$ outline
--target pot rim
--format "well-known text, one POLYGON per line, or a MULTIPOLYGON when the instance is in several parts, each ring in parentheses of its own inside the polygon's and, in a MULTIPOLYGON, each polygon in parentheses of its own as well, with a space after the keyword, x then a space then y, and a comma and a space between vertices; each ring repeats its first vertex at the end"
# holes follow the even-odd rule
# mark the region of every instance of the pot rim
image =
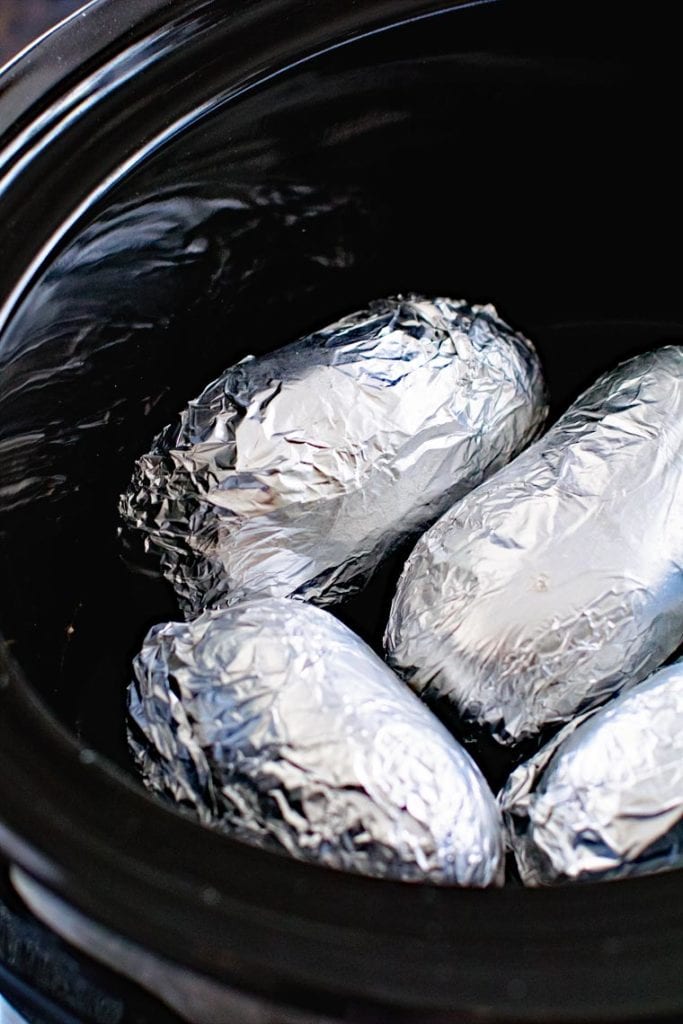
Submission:
MULTIPOLYGON (((375 880, 309 865, 232 841, 161 805, 97 753, 85 748, 54 719, 27 682, 5 643, 0 644, 0 744, 4 752, 0 784, 0 848, 5 856, 92 920, 172 961, 271 1000, 352 1017, 358 1007, 392 1007, 396 1020, 463 1022, 463 1013, 500 1019, 572 1020, 674 1014, 683 1007, 679 976, 683 931, 682 872, 575 888, 485 891, 446 889, 375 880)), ((234 0, 229 9, 211 0, 94 0, 12 60, 0 77, 0 221, 9 245, 30 199, 20 188, 27 169, 45 164, 70 116, 92 118, 110 94, 100 95, 96 71, 125 59, 121 88, 150 57, 161 62, 178 26, 199 42, 212 16, 226 37, 255 40, 262 32, 280 33, 279 68, 291 60, 303 34, 309 55, 414 18, 473 4, 422 0, 367 0, 342 12, 333 0, 310 6, 303 0, 234 0)), ((21 292, 22 253, 0 275, 0 294, 10 315, 21 292)), ((262 63, 246 49, 242 64, 233 72, 233 87, 275 73, 278 65, 262 63)), ((55 237, 47 224, 42 259, 55 237)))

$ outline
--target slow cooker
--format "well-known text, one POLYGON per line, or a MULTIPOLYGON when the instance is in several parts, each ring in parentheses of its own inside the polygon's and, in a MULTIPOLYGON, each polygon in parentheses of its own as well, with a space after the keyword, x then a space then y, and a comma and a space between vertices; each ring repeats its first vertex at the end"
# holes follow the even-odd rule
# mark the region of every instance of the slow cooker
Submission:
MULTIPOLYGON (((678 164, 679 62, 674 5, 623 6, 586 0, 458 2, 423 0, 95 0, 7 67, 0 80, 0 666, 0 842, 6 922, 33 935, 43 952, 16 969, 18 940, 1 941, 0 989, 11 985, 16 1006, 26 984, 44 1000, 32 1019, 224 1022, 547 1022, 676 1020, 682 1012, 683 879, 680 871, 627 881, 540 890, 473 891, 386 882, 329 871, 249 847, 203 828, 147 795, 134 776, 125 744, 124 697, 131 657, 150 624, 178 615, 166 585, 124 561, 117 535, 116 499, 149 439, 207 380, 246 354, 271 350, 380 296, 411 290, 490 301, 537 343, 557 413, 601 371, 627 355, 683 336, 677 245, 682 222, 678 164), (65 962, 101 996, 81 1005, 58 990, 65 962), (40 984, 30 973, 38 960, 44 969, 40 984)), ((390 567, 343 615, 373 642, 380 635, 396 567, 390 567)))

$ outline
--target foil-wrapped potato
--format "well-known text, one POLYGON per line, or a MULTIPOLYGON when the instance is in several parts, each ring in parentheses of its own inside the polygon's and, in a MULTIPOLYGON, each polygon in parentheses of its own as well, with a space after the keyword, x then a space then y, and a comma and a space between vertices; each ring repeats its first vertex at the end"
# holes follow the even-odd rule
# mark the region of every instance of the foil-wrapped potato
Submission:
POLYGON ((509 839, 524 883, 531 886, 632 876, 683 866, 683 662, 678 662, 624 693, 604 707, 570 723, 532 759, 515 770, 499 797, 505 818, 509 839))
POLYGON ((119 508, 127 525, 144 532, 146 547, 158 555, 164 575, 171 581, 189 618, 204 608, 224 606, 253 595, 291 596, 328 606, 360 589, 383 558, 404 539, 422 530, 455 501, 520 451, 538 431, 547 413, 541 370, 532 345, 502 322, 492 307, 414 297, 383 300, 272 354, 244 360, 223 373, 154 441, 151 451, 141 458, 119 508))
POLYGON ((134 663, 134 679, 129 688, 129 740, 146 786, 191 811, 203 824, 216 826, 234 837, 324 865, 374 876, 484 887, 502 882, 503 858, 502 826, 496 802, 474 762, 431 713, 357 636, 326 611, 289 599, 264 598, 205 613, 191 623, 166 623, 152 629, 134 663))
POLYGON ((669 346, 636 357, 601 377, 536 444, 450 509, 418 542, 399 581, 385 637, 389 662, 427 702, 439 704, 461 729, 511 745, 559 726, 609 698, 626 684, 640 681, 667 659, 683 637, 683 348, 669 346))

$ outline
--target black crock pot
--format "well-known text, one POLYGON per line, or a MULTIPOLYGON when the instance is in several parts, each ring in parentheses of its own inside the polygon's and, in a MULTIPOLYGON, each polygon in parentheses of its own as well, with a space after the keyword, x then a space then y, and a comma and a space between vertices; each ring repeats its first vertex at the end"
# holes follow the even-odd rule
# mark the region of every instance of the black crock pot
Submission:
MULTIPOLYGON (((149 439, 210 377, 245 354, 272 349, 378 296, 409 289, 489 301, 538 343, 557 412, 602 369, 634 352, 683 335, 677 246, 682 224, 677 152, 680 100, 675 5, 653 2, 645 8, 583 0, 504 0, 466 3, 420 0, 96 0, 8 67, 0 81, 0 620, 0 845, 15 887, 34 913, 73 944, 153 990, 192 1021, 343 1021, 394 1022, 674 1020, 682 1011, 682 872, 624 882, 543 890, 463 891, 369 880, 305 865, 215 835, 149 798, 134 779, 124 743, 123 704, 129 661, 149 624, 177 614, 165 585, 124 565, 116 532, 116 497, 149 439)), ((392 580, 390 569, 345 616, 376 641, 392 580)))

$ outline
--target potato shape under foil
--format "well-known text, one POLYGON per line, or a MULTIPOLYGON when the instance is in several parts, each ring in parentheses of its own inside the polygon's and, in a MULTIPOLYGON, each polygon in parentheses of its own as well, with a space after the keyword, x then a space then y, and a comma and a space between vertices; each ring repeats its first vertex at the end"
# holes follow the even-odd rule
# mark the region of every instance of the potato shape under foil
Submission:
POLYGON ((641 681, 673 653, 683 637, 683 347, 668 346, 634 358, 598 379, 537 443, 449 510, 419 541, 402 572, 385 636, 389 662, 428 703, 437 702, 460 719, 458 728, 491 735, 502 744, 512 744, 568 722, 575 715, 603 702, 629 682, 641 681))
POLYGON ((335 603, 361 588, 384 557, 404 539, 420 532, 461 496, 519 452, 539 430, 547 413, 541 370, 532 344, 501 321, 492 307, 414 296, 383 300, 272 354, 244 360, 214 380, 154 442, 151 451, 140 459, 120 508, 127 525, 144 532, 146 548, 159 556, 163 574, 172 582, 188 617, 205 608, 224 606, 249 596, 292 596, 323 605, 335 603))
POLYGON ((604 707, 570 723, 532 759, 514 771, 499 798, 505 816, 509 839, 523 880, 528 886, 633 876, 683 866, 683 662, 677 662, 624 693, 604 707))
POLYGON ((283 851, 304 860, 374 876, 476 886, 500 884, 503 870, 502 826, 496 802, 474 762, 426 708, 363 641, 329 613, 287 598, 267 598, 208 612, 189 623, 171 622, 152 628, 134 664, 134 679, 129 688, 129 740, 146 786, 192 811, 200 820, 244 841, 283 851))

